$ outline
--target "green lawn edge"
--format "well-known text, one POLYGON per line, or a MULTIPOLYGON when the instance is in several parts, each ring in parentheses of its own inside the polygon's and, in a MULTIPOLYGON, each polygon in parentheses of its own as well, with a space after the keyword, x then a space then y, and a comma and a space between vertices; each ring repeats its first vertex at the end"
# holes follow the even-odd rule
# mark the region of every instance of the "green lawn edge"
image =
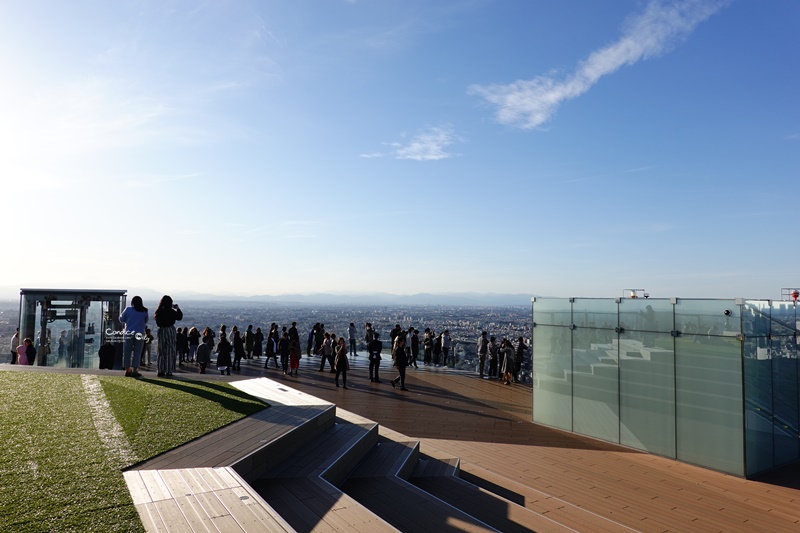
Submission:
POLYGON ((0 531, 39 532, 43 531, 126 532, 144 531, 122 475, 125 468, 186 443, 268 407, 266 403, 239 390, 227 383, 195 380, 134 379, 114 376, 96 376, 112 414, 123 430, 131 458, 123 463, 119 456, 99 434, 93 419, 90 395, 85 391, 82 375, 32 372, 0 371, 0 397, 4 399, 0 408, 0 484, 3 488, 0 498, 0 531))

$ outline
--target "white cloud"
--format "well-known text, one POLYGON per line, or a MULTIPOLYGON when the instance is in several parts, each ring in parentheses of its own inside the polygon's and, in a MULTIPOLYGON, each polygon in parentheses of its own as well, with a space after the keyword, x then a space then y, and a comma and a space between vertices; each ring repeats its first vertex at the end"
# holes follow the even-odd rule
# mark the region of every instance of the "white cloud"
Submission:
POLYGON ((549 120, 563 102, 584 94, 602 77, 613 73, 622 67, 632 65, 640 61, 656 57, 668 51, 691 33, 696 26, 729 4, 731 0, 688 0, 668 1, 652 0, 643 13, 631 19, 619 40, 608 46, 592 53, 580 63, 574 73, 561 79, 554 75, 542 75, 529 80, 521 80, 508 84, 472 85, 467 92, 484 97, 487 101, 497 107, 496 118, 500 123, 514 125, 524 129, 534 129, 549 120))
POLYGON ((420 161, 428 161, 445 159, 460 155, 449 150, 456 143, 464 142, 462 138, 456 134, 452 126, 447 124, 427 128, 418 133, 408 141, 387 143, 391 150, 387 153, 369 153, 361 154, 361 158, 391 157, 397 159, 408 159, 420 161))
POLYGON ((458 135, 450 124, 429 127, 421 131, 409 140, 404 142, 398 142, 384 143, 390 148, 390 152, 375 152, 359 154, 361 158, 370 159, 374 158, 389 157, 396 159, 408 159, 420 161, 428 161, 446 159, 461 155, 450 150, 453 144, 464 142, 463 138, 458 135))

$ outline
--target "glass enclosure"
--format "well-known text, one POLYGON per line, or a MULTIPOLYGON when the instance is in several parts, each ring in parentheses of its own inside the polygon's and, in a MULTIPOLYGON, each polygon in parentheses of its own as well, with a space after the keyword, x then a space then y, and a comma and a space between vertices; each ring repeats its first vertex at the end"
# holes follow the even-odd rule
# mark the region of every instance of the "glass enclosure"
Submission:
POLYGON ((533 333, 533 421, 736 475, 749 477, 800 459, 800 400, 797 349, 798 315, 795 302, 760 300, 624 299, 534 298, 532 305, 533 333))
POLYGON ((82 368, 99 368, 98 350, 108 340, 117 347, 114 369, 122 369, 122 326, 117 319, 125 305, 126 291, 97 290, 20 289, 20 338, 31 338, 36 348, 37 354, 33 364, 42 366, 82 368))

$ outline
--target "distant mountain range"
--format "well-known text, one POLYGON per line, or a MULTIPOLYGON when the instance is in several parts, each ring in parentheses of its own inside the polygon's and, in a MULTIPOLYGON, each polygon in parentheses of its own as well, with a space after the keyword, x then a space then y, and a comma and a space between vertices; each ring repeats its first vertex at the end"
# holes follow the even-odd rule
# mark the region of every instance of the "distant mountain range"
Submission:
MULTIPOLYGON (((182 300, 217 302, 237 302, 303 305, 410 305, 433 306, 487 306, 530 305, 532 294, 485 293, 420 293, 409 295, 403 295, 379 292, 365 293, 323 293, 243 296, 239 295, 225 295, 178 291, 169 293, 178 303, 182 300)), ((142 288, 127 289, 128 297, 139 294, 149 305, 159 300, 164 293, 142 288)), ((13 300, 19 298, 19 288, 0 287, 0 298, 13 300)))

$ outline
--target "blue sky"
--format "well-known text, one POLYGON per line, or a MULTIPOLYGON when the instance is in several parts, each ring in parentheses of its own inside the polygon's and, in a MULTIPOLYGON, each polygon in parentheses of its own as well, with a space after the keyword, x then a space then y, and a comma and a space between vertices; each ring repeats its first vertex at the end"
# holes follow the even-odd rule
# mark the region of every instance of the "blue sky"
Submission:
POLYGON ((3 287, 147 288, 165 292, 192 291, 240 295, 324 292, 505 292, 560 296, 619 296, 625 288, 645 288, 652 296, 778 298, 782 287, 800 287, 800 251, 795 237, 800 146, 800 47, 797 40, 800 3, 794 1, 500 0, 73 1, 8 0, 0 4, 0 177, 4 202, 3 287))

